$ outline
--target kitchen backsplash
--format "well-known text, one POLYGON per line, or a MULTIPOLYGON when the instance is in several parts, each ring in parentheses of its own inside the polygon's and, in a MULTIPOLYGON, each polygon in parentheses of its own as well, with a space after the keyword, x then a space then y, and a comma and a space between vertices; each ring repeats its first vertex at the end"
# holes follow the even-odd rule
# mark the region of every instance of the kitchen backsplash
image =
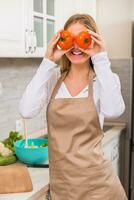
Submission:
MULTIPOLYGON (((2 139, 6 137, 11 130, 15 130, 15 121, 21 118, 21 117, 18 111, 18 107, 19 101, 27 85, 32 78, 36 71, 42 59, 33 58, 27 59, 21 59, 1 58, 0 61, 0 81, 2 85, 3 91, 2 95, 0 95, 0 139, 2 139)), ((111 60, 112 64, 112 67, 113 71, 118 73, 121 79, 122 91, 124 98, 126 106, 126 110, 124 114, 119 119, 113 120, 116 121, 127 121, 128 119, 130 107, 129 103, 130 101, 130 88, 131 64, 131 60, 127 59, 124 59, 120 60, 111 60)), ((45 108, 38 116, 33 119, 28 120, 28 131, 31 132, 35 132, 46 127, 46 123, 44 123, 45 119, 45 108)))
MULTIPOLYGON (((32 77, 35 73, 42 59, 9 59, 1 58, 0 61, 0 81, 2 85, 2 90, 3 92, 1 96, 0 94, 0 140, 6 137, 11 130, 15 130, 15 124, 16 120, 21 119, 18 108, 19 102, 20 99, 27 85, 32 78, 32 77)), ((33 132, 44 128, 44 124, 45 117, 44 112, 45 114, 44 109, 38 116, 33 119, 31 119, 27 120, 28 126, 28 130, 29 132, 33 132)))
POLYGON ((125 101, 125 111, 122 116, 117 119, 110 120, 110 121, 125 122, 129 123, 131 112, 131 108, 132 94, 131 90, 132 91, 132 59, 112 59, 111 61, 112 71, 118 74, 121 82, 121 89, 124 101, 125 101))

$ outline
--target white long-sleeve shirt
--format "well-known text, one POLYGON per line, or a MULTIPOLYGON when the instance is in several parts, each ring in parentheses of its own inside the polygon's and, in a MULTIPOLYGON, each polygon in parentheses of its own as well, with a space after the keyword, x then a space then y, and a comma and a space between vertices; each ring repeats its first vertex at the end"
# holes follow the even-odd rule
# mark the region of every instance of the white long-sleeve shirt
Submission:
MULTIPOLYGON (((110 66, 111 64, 107 56, 107 52, 101 52, 91 57, 93 63, 96 76, 93 81, 93 97, 97 112, 98 112, 101 129, 103 126, 104 118, 116 118, 120 116, 125 110, 125 106, 123 98, 121 92, 121 87, 119 78, 117 74, 113 73, 110 66)), ((48 59, 44 58, 41 63, 36 73, 27 87, 20 101, 19 108, 20 114, 25 118, 32 118, 37 115, 44 106, 46 107, 50 99, 51 95, 56 83, 60 76, 60 69, 57 64, 53 62, 48 59)), ((88 86, 83 89, 76 97, 72 97, 63 81, 55 97, 56 98, 77 98, 81 97, 82 98, 87 97, 88 93, 88 86)))

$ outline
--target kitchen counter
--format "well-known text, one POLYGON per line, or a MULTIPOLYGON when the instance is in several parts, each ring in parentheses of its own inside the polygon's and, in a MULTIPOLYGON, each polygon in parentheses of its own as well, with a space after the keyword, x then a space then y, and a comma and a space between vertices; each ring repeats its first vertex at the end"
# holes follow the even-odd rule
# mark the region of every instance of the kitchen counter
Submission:
POLYGON ((49 180, 49 169, 47 168, 36 168, 28 167, 28 168, 33 185, 33 191, 29 192, 20 193, 4 194, 0 194, 0 200, 12 200, 10 199, 15 200, 39 200, 38 195, 39 192, 39 196, 40 195, 45 193, 45 189, 47 189, 47 187, 49 180))
POLYGON ((124 135, 126 131, 125 132, 126 124, 122 123, 113 124, 113 122, 110 126, 110 124, 104 126, 104 136, 102 142, 103 150, 105 157, 111 161, 114 169, 116 173, 119 177, 121 179, 122 179, 122 175, 121 177, 122 171, 122 164, 123 160, 122 159, 124 156, 123 149, 124 149, 123 145, 124 141, 124 135))
MULTIPOLYGON (((22 193, 4 194, 0 194, 0 200, 36 200, 44 200, 44 196, 46 189, 47 191, 49 180, 49 169, 47 168, 36 168, 28 167, 29 172, 32 180, 33 186, 33 191, 31 192, 22 193)), ((104 137, 102 143, 104 147, 108 142, 112 140, 112 138, 116 137, 116 136, 121 134, 123 129, 125 128, 125 124, 121 123, 116 124, 112 125, 108 123, 106 126, 111 126, 107 131, 104 132, 104 137)))
POLYGON ((107 128, 106 132, 105 130, 104 133, 104 137, 102 141, 103 146, 104 145, 108 142, 113 138, 117 136, 118 134, 120 136, 123 130, 125 129, 126 125, 125 123, 114 123, 114 125, 112 121, 111 123, 109 122, 104 124, 104 128, 107 127, 111 127, 109 129, 107 128))

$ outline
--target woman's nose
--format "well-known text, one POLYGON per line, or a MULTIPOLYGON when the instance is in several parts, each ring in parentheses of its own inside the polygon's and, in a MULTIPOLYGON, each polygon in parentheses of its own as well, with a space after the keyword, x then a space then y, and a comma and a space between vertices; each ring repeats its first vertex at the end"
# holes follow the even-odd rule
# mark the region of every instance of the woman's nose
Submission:
POLYGON ((74 48, 76 49, 80 48, 79 47, 75 41, 74 42, 74 48))

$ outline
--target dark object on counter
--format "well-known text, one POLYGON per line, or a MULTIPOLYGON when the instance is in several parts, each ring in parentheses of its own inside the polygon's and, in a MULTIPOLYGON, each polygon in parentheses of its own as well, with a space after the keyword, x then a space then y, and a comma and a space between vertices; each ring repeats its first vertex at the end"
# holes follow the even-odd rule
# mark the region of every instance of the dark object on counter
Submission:
POLYGON ((48 184, 44 189, 44 200, 51 200, 50 188, 50 184, 48 182, 48 184))
POLYGON ((45 200, 51 200, 51 198, 50 189, 49 189, 45 197, 45 200))
POLYGON ((49 164, 35 164, 31 165, 28 165, 28 167, 43 168, 49 168, 49 164))

